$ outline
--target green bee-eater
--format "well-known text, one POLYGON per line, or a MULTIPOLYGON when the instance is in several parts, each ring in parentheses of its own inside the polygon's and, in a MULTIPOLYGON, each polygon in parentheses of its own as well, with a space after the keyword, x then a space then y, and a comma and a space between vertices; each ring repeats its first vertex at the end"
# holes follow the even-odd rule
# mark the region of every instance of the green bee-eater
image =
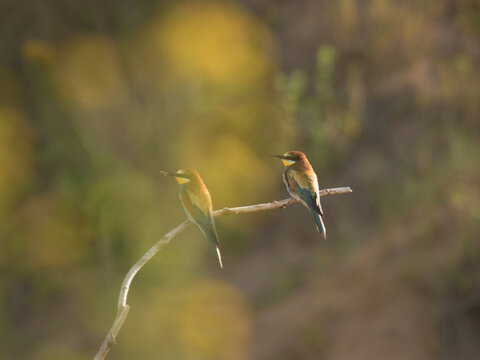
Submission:
POLYGON ((320 201, 319 190, 317 176, 304 153, 299 151, 290 151, 280 155, 271 155, 281 159, 285 167, 283 174, 283 179, 289 193, 294 199, 298 200, 309 209, 315 220, 318 231, 322 234, 323 238, 326 239, 326 229, 323 222, 323 213, 320 201))
POLYGON ((218 238, 213 215, 212 201, 209 192, 199 174, 195 169, 183 169, 176 172, 161 171, 162 174, 174 177, 180 185, 179 193, 179 197, 186 213, 189 219, 197 225, 205 236, 209 241, 219 262, 221 269, 223 267, 218 238))

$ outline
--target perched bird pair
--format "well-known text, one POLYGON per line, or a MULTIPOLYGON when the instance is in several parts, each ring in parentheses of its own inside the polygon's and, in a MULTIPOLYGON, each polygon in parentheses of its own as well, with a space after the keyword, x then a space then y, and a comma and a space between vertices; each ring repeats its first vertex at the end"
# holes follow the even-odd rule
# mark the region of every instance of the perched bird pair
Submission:
MULTIPOLYGON (((197 225, 208 240, 213 249, 221 268, 223 268, 222 260, 217 233, 215 225, 211 198, 209 192, 199 174, 195 169, 183 169, 176 172, 162 171, 161 174, 174 177, 180 185, 179 196, 185 211, 189 219, 197 225)), ((298 200, 309 209, 315 220, 318 231, 326 238, 326 230, 322 219, 323 213, 320 201, 319 191, 317 177, 311 165, 303 152, 297 151, 290 151, 280 155, 272 155, 275 157, 280 158, 285 166, 283 174, 283 179, 289 193, 294 199, 298 200)))

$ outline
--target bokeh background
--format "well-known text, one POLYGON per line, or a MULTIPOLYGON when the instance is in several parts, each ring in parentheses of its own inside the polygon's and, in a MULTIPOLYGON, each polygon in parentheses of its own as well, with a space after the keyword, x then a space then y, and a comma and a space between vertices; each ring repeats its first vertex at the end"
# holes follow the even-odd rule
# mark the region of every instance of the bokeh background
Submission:
POLYGON ((318 174, 321 187, 351 186, 355 193, 322 198, 329 241, 322 242, 307 211, 300 204, 271 212, 217 218, 225 269, 220 271, 205 239, 194 226, 176 238, 139 273, 132 286, 129 301, 132 308, 109 359, 267 360, 306 359, 479 359, 480 350, 480 3, 476 0, 336 0, 241 0, 237 1, 85 0, 2 0, 0 4, 0 359, 92 359, 115 317, 119 285, 131 265, 166 232, 185 219, 174 180, 161 177, 158 171, 192 167, 199 170, 210 190, 215 208, 253 204, 288 197, 281 179, 282 164, 268 155, 298 149, 306 152, 318 174))

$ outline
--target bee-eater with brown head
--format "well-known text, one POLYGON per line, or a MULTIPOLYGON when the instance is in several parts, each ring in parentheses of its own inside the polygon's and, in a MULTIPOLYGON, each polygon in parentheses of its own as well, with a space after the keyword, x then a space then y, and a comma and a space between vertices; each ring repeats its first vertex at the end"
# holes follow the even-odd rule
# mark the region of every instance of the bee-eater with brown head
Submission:
POLYGON ((309 209, 315 220, 318 231, 322 234, 323 238, 326 239, 326 229, 323 222, 323 213, 320 201, 319 190, 317 176, 304 153, 299 151, 290 151, 280 155, 271 155, 281 159, 285 167, 283 174, 283 179, 289 193, 294 199, 298 200, 309 209))
POLYGON ((210 194, 199 174, 195 169, 183 169, 176 172, 161 171, 162 174, 174 177, 180 185, 179 193, 179 197, 186 213, 189 219, 197 225, 208 240, 214 251, 221 268, 223 268, 222 260, 219 245, 218 237, 214 221, 212 203, 210 194))

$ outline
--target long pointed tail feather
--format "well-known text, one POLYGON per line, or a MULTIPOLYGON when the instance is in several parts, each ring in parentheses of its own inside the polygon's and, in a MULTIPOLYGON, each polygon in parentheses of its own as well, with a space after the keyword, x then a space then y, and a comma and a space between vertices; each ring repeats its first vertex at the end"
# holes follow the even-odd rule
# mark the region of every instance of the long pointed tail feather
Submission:
POLYGON ((218 261, 221 268, 223 269, 223 265, 221 253, 220 251, 218 237, 216 233, 216 229, 215 228, 211 229, 205 229, 201 227, 202 231, 209 241, 209 243, 211 246, 218 261))
POLYGON ((216 256, 218 261, 221 268, 223 269, 223 266, 221 254, 220 250, 218 246, 216 246, 216 256))
POLYGON ((312 209, 310 209, 310 211, 315 220, 317 229, 322 235, 325 240, 326 238, 326 230, 325 226, 323 222, 322 216, 312 209))

